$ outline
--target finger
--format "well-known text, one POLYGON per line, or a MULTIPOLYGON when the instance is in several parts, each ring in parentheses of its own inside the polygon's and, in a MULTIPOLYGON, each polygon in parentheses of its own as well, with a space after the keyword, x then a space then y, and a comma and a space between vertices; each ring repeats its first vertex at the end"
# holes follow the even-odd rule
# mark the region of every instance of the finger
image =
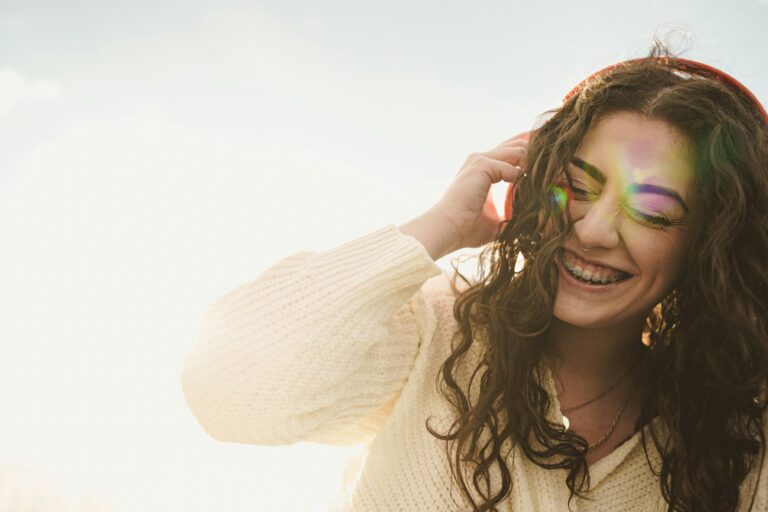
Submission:
POLYGON ((503 145, 513 141, 518 141, 518 140, 526 142, 528 141, 532 132, 530 131, 525 131, 507 139, 501 142, 498 146, 503 145))
POLYGON ((526 168, 527 147, 513 146, 509 147, 501 147, 480 154, 496 159, 504 161, 523 168, 526 168))
POLYGON ((483 155, 480 155, 475 162, 476 168, 488 175, 492 182, 495 183, 502 181, 514 183, 524 174, 525 170, 517 165, 483 155))
POLYGON ((493 148, 506 147, 527 147, 529 141, 522 139, 512 139, 501 142, 493 148))

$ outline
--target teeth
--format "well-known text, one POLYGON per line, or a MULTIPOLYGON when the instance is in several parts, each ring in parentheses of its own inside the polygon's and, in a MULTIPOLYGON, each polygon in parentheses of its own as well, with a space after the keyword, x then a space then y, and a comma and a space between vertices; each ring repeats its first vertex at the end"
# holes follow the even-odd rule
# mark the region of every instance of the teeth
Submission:
POLYGON ((623 273, 614 272, 614 271, 588 264, 585 269, 571 261, 569 257, 564 257, 562 260, 568 271, 577 277, 585 281, 603 284, 613 283, 619 280, 623 275, 623 273))

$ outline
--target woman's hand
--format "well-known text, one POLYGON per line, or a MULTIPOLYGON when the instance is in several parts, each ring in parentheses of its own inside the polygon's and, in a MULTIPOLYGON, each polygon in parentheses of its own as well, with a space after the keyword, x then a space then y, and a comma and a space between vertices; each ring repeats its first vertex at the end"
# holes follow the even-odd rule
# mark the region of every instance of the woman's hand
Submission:
POLYGON ((504 219, 499 217, 490 192, 491 185, 500 181, 514 183, 526 170, 527 139, 528 132, 504 141, 490 151, 470 154, 467 158, 443 197, 432 207, 431 212, 452 226, 453 234, 451 238, 458 247, 478 247, 491 241, 495 237, 498 226, 504 219))

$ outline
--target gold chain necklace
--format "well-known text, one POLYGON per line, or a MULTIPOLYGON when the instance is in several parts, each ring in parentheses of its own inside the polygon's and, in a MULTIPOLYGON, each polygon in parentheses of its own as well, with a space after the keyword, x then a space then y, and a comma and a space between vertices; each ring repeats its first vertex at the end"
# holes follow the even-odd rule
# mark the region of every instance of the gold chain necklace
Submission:
MULTIPOLYGON (((608 430, 599 440, 592 444, 588 444, 588 449, 593 449, 603 444, 608 439, 615 429, 621 416, 629 402, 634 390, 634 386, 630 386, 630 389, 611 425, 608 430)), ((633 365, 627 373, 605 392, 604 392, 597 397, 576 406, 561 410, 561 412, 566 411, 571 411, 577 409, 594 401, 603 396, 620 382, 636 368, 642 356, 633 365)), ((567 431, 571 425, 567 417, 563 414, 563 423, 567 431)))

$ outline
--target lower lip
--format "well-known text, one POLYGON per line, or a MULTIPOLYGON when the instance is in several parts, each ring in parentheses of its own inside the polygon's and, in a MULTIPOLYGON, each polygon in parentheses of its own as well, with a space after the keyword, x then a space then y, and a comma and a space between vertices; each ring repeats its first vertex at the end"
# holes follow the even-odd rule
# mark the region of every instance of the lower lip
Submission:
POLYGON ((616 288, 632 279, 632 277, 614 283, 597 285, 589 284, 579 280, 573 276, 566 270, 562 261, 563 253, 556 259, 560 272, 561 276, 569 285, 588 292, 595 293, 611 291, 616 288))

